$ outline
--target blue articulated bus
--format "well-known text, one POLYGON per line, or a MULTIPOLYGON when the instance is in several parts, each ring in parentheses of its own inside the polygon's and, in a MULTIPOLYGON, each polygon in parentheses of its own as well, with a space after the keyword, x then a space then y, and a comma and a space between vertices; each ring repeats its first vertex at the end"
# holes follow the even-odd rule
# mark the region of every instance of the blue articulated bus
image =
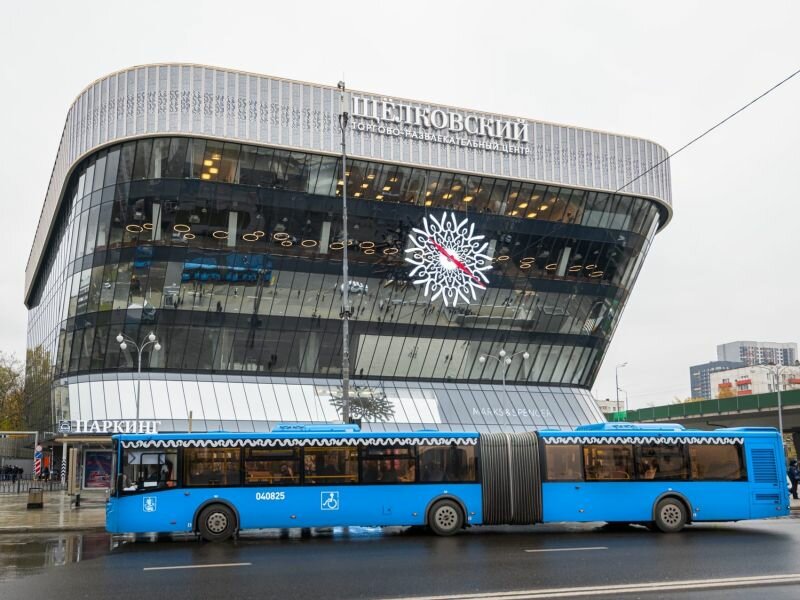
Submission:
POLYGON ((224 540, 244 529, 352 526, 427 526, 439 535, 452 535, 467 526, 575 521, 644 524, 665 532, 676 532, 691 522, 744 520, 788 515, 789 501, 783 473, 783 445, 776 430, 769 428, 734 428, 695 432, 676 425, 603 424, 580 426, 573 431, 544 431, 525 433, 483 433, 428 431, 402 432, 363 432, 355 425, 280 426, 269 433, 124 434, 114 436, 115 477, 107 508, 106 528, 110 533, 193 532, 210 541, 224 540))

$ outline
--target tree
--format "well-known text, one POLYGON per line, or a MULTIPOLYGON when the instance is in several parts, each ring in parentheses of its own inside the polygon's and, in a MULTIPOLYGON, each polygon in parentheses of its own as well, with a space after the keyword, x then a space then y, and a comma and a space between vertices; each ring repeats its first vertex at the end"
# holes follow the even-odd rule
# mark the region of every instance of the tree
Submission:
POLYGON ((720 388, 717 395, 717 398, 720 399, 730 398, 738 396, 738 392, 731 387, 727 387, 725 388, 720 388))
POLYGON ((694 402, 698 402, 705 401, 707 398, 697 397, 689 397, 681 399, 681 398, 676 396, 673 400, 672 404, 685 404, 694 402))
MULTIPOLYGON (((368 386, 356 386, 351 386, 349 400, 349 414, 351 418, 358 419, 369 422, 380 422, 390 420, 394 414, 394 406, 383 391, 378 388, 372 388, 368 386)), ((342 390, 340 386, 331 392, 331 403, 341 416, 343 412, 344 402, 342 396, 342 390)))
POLYGON ((25 379, 23 366, 14 356, 0 352, 0 430, 21 430, 25 428, 24 407, 24 391, 25 379))

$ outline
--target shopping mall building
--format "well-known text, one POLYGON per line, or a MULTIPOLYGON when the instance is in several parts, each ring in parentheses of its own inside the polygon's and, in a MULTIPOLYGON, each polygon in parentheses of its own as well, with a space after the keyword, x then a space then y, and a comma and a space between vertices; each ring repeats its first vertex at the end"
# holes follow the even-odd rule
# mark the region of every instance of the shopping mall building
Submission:
POLYGON ((665 149, 648 140, 348 89, 342 103, 338 88, 204 66, 172 64, 134 67, 101 78, 84 89, 70 107, 26 272, 30 424, 41 431, 92 436, 135 427, 137 354, 131 343, 123 352, 115 338, 121 332, 139 343, 152 331, 160 343, 143 351, 138 426, 167 431, 200 430, 263 431, 278 422, 328 422, 340 419, 342 347, 342 254, 346 243, 349 255, 350 359, 355 413, 371 429, 425 428, 518 431, 535 428, 565 428, 603 418, 589 392, 652 240, 671 218, 670 181, 665 149), (421 247, 427 235, 435 249, 437 223, 462 242, 472 235, 485 258, 476 258, 482 280, 453 269, 454 250, 425 266, 421 247), (348 111, 346 174, 342 173, 340 111, 348 111), (349 236, 342 235, 342 192, 347 185, 349 236))

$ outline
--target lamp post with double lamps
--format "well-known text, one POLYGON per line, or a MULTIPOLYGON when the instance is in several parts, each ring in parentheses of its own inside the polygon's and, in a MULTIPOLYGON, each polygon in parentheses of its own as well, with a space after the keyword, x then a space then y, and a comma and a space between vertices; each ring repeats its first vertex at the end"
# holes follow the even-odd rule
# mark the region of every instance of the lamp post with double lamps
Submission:
POLYGON ((505 391, 506 385, 506 377, 507 371, 514 358, 521 355, 525 361, 529 359, 530 355, 527 351, 518 352, 509 356, 507 352, 503 349, 498 352, 498 356, 484 354, 479 357, 479 363, 484 364, 488 358, 495 361, 501 366, 502 378, 502 383, 505 391))
POLYGON ((120 332, 115 338, 119 345, 121 350, 125 351, 129 344, 135 348, 138 355, 137 370, 136 393, 135 397, 136 411, 135 419, 137 429, 139 426, 139 410, 140 388, 142 357, 144 351, 147 347, 152 345, 155 351, 160 351, 162 347, 155 334, 151 332, 145 337, 143 341, 138 344, 130 337, 120 332))

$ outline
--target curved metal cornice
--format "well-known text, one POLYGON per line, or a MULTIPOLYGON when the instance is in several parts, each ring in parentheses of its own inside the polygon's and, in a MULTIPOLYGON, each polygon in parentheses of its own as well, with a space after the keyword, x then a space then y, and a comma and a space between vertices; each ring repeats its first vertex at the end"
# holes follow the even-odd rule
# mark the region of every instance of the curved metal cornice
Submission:
MULTIPOLYGON (((236 71, 190 64, 161 64, 132 67, 96 80, 81 93, 70 107, 26 270, 25 300, 29 298, 61 200, 64 184, 76 163, 93 150, 121 140, 152 135, 189 135, 333 154, 339 153, 336 117, 340 111, 337 88, 236 71)), ((667 150, 651 141, 603 132, 404 99, 404 105, 430 111, 459 111, 464 119, 508 121, 527 125, 527 142, 514 144, 525 152, 513 152, 465 146, 456 142, 388 135, 377 131, 351 129, 347 149, 352 157, 415 166, 597 190, 620 192, 654 200, 662 209, 662 228, 672 216, 669 162, 647 171, 668 157, 667 150)), ((348 92, 380 102, 388 101, 384 96, 363 92, 348 92)))

